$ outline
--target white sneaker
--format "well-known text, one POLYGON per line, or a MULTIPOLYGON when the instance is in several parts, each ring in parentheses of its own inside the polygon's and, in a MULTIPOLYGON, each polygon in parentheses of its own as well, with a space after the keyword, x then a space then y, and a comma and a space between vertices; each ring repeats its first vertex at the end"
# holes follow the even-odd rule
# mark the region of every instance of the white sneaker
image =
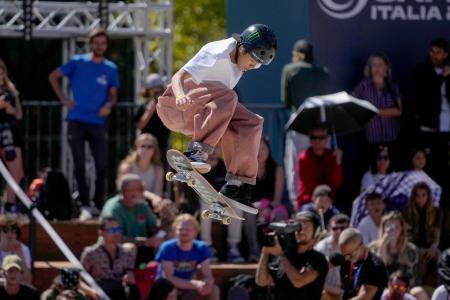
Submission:
POLYGON ((79 221, 85 221, 93 218, 90 207, 81 207, 80 214, 78 218, 79 221))

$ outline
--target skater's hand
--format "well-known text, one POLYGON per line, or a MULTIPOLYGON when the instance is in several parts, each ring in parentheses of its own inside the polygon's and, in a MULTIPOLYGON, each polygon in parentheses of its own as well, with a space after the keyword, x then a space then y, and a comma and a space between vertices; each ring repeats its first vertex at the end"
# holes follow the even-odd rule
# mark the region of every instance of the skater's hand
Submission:
POLYGON ((187 95, 180 95, 176 97, 176 106, 178 110, 184 111, 188 109, 193 103, 192 99, 187 95))

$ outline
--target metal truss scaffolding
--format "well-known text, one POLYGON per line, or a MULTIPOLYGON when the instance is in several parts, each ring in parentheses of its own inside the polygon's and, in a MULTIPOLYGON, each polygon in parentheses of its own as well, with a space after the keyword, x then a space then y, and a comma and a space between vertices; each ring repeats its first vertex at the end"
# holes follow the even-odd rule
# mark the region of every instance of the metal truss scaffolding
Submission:
MULTIPOLYGON (((88 52, 87 36, 91 29, 107 23, 107 31, 111 39, 131 39, 134 52, 134 101, 139 101, 139 92, 144 81, 149 72, 150 65, 156 69, 166 79, 170 79, 172 75, 172 46, 173 24, 173 0, 136 0, 132 3, 103 0, 92 2, 66 2, 30 0, 0 0, 0 37, 5 38, 61 39, 63 44, 63 62, 66 62, 75 54, 88 52)), ((62 149, 61 166, 72 186, 74 182, 72 161, 66 138, 66 122, 62 122, 62 149)), ((87 154, 87 174, 96 172, 89 172, 93 167, 92 158, 87 154)), ((66 90, 68 85, 64 82, 66 90)), ((87 179, 92 182, 94 178, 87 179)))

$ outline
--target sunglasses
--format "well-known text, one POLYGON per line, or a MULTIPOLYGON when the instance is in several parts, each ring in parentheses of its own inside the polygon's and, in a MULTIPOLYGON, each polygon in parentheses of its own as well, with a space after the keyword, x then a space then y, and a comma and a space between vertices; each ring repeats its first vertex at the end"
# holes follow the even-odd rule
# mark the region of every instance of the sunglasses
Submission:
POLYGON ((390 284, 390 288, 395 291, 402 292, 402 293, 406 292, 407 288, 406 286, 402 285, 394 284, 390 284))
POLYGON ((339 231, 337 230, 341 231, 345 230, 347 227, 348 226, 335 226, 331 227, 331 230, 334 231, 339 231))
POLYGON ((324 140, 328 137, 326 135, 310 135, 310 140, 324 140))
POLYGON ((148 144, 144 144, 140 146, 140 148, 151 149, 153 149, 153 145, 148 144))
POLYGON ((2 230, 5 233, 16 233, 16 235, 19 231, 20 230, 16 227, 3 227, 2 230))
POLYGON ((389 156, 385 155, 381 155, 377 157, 377 160, 389 160, 390 159, 389 156))
POLYGON ((108 228, 104 230, 110 234, 121 233, 123 233, 123 231, 122 227, 110 227, 112 228, 108 228))

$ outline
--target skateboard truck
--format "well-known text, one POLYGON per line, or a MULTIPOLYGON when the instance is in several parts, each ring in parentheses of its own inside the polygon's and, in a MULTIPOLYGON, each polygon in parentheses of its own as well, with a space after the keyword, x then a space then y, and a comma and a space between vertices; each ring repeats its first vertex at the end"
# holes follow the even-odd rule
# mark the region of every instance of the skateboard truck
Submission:
POLYGON ((186 182, 189 187, 193 187, 195 184, 195 180, 196 179, 187 177, 179 173, 176 174, 172 172, 167 172, 165 177, 167 181, 171 182, 177 180, 175 181, 186 182))
POLYGON ((225 214, 227 213, 226 212, 224 208, 220 205, 216 203, 212 203, 210 206, 210 210, 203 210, 201 214, 202 219, 214 219, 220 221, 225 225, 229 225, 231 222, 231 218, 225 214))

